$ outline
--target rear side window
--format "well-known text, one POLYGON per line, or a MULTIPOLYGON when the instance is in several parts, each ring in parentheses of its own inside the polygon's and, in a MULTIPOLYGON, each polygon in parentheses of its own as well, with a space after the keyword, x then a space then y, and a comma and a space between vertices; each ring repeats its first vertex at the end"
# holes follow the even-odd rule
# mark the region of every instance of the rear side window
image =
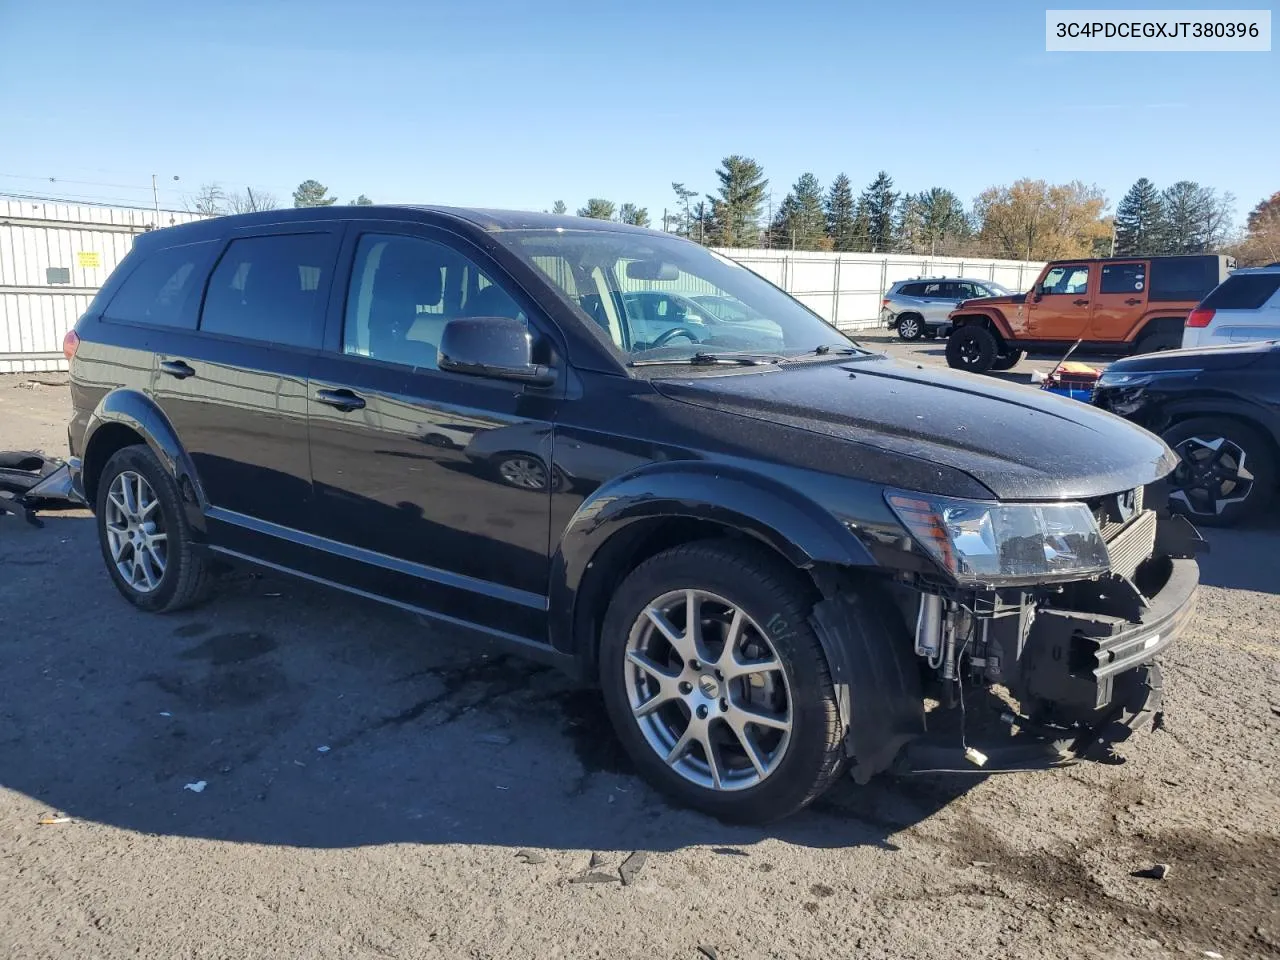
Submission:
POLYGON ((1199 301, 1220 282, 1220 265, 1218 256, 1195 256, 1154 258, 1151 263, 1151 270, 1149 299, 1157 301, 1199 301))
POLYGON ((1258 309, 1270 299, 1280 287, 1280 273, 1272 274, 1236 274, 1230 277, 1208 295, 1200 306, 1204 308, 1218 310, 1245 310, 1258 309))
POLYGON ((922 296, 926 285, 922 283, 908 283, 901 287, 899 293, 904 296, 917 297, 922 296))
POLYGON ((1146 266, 1144 262, 1132 263, 1106 264, 1101 268, 1100 294, 1110 294, 1139 293, 1146 289, 1146 266))
POLYGON ((220 260, 211 277, 200 320, 201 331, 295 346, 319 347, 323 307, 330 279, 333 241, 329 233, 272 235, 233 240, 220 260))
POLYGON ((107 319, 147 325, 193 329, 196 324, 195 308, 183 309, 192 293, 202 284, 216 247, 215 240, 161 249, 145 255, 141 263, 131 272, 103 311, 107 319))

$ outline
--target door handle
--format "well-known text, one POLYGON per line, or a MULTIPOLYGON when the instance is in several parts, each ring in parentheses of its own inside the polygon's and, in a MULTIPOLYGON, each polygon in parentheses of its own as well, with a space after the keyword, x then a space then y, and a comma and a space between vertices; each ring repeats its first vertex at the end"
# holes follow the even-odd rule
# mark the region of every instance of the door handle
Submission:
POLYGON ((1125 304, 1130 306, 1137 305, 1143 302, 1140 298, 1129 298, 1125 300, 1125 304))
POLYGON ((1086 299, 1077 299, 1073 301, 1073 304, 1079 306, 1086 305, 1090 302, 1086 299))
POLYGON ((167 360, 160 363, 160 371, 178 379, 185 379, 194 375, 196 370, 184 361, 180 360, 167 360))
POLYGON ((366 404, 364 399, 348 389, 340 389, 336 390, 318 390, 314 398, 319 402, 334 407, 343 413, 365 408, 366 404))

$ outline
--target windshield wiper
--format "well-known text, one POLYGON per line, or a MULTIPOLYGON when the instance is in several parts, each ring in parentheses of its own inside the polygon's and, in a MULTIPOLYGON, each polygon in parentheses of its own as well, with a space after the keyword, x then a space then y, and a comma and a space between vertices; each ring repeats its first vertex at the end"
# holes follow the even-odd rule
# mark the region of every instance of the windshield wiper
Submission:
POLYGON ((720 354, 705 352, 699 352, 687 357, 653 358, 632 360, 628 363, 629 367, 664 365, 715 365, 719 364, 742 365, 759 365, 784 362, 785 358, 773 355, 729 354, 720 354))
POLYGON ((784 362, 790 362, 814 356, 825 356, 833 354, 844 355, 852 355, 861 354, 866 352, 856 347, 844 344, 823 344, 813 349, 790 356, 784 362))

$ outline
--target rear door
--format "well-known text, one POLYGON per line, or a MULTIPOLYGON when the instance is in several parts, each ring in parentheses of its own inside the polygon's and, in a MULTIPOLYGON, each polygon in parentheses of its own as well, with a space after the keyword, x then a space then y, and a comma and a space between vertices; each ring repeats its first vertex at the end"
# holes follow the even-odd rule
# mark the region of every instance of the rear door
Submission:
POLYGON ((1027 319, 1026 336, 1030 340, 1051 341, 1074 341, 1089 334, 1090 324, 1090 295, 1092 271, 1088 263, 1066 263, 1057 265, 1047 271, 1039 289, 1028 294, 1025 305, 1027 319))
POLYGON ((1089 339, 1095 341, 1123 341, 1136 328, 1147 309, 1150 284, 1148 263, 1144 260, 1106 262, 1100 265, 1098 289, 1093 299, 1089 339))
POLYGON ((304 529, 310 517, 311 485, 306 418, 308 368, 322 338, 324 313, 331 286, 342 227, 337 223, 295 223, 284 226, 246 229, 233 234, 219 256, 205 288, 197 329, 170 335, 159 354, 154 391, 157 404, 172 423, 192 462, 208 502, 209 534, 216 544, 253 556, 271 557, 277 536, 289 529, 304 529))
MULTIPOLYGON (((331 308, 325 348, 312 369, 310 407, 311 462, 316 492, 316 529, 328 568, 319 575, 451 618, 520 638, 544 640, 551 495, 563 481, 552 467, 552 421, 563 386, 537 387, 438 370, 436 353, 445 324, 457 316, 506 316, 530 322, 537 309, 481 252, 443 230, 379 222, 353 223, 342 259, 352 267, 344 299, 331 308)), ((547 324, 531 326, 551 360, 547 324)))

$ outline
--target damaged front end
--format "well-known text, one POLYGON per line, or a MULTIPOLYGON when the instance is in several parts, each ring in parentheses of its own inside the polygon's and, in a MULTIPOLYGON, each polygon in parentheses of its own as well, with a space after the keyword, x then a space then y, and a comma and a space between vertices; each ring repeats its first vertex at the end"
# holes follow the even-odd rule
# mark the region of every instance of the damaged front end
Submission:
MULTIPOLYGON (((914 644, 903 636, 892 654, 856 657, 863 666, 875 661, 874 669, 850 670, 849 690, 851 722, 848 743, 855 779, 862 781, 886 768, 901 773, 958 772, 982 774, 1054 767, 1086 759, 1120 762, 1112 747, 1136 731, 1160 726, 1162 681, 1156 659, 1191 618, 1199 575, 1194 555, 1206 545, 1184 517, 1145 508, 1144 499, 1164 504, 1164 494, 1140 488, 1069 507, 1089 510, 1089 520, 1047 506, 1032 524, 1026 512, 992 517, 1005 506, 956 509, 910 497, 889 497, 914 539, 955 575, 945 578, 924 570, 899 573, 890 591, 914 644), (1070 565, 1086 568, 1086 576, 1070 576, 1070 565), (1037 578, 1027 574, 1044 557, 1037 578)), ((824 613, 827 634, 838 628, 832 600, 824 613)))

